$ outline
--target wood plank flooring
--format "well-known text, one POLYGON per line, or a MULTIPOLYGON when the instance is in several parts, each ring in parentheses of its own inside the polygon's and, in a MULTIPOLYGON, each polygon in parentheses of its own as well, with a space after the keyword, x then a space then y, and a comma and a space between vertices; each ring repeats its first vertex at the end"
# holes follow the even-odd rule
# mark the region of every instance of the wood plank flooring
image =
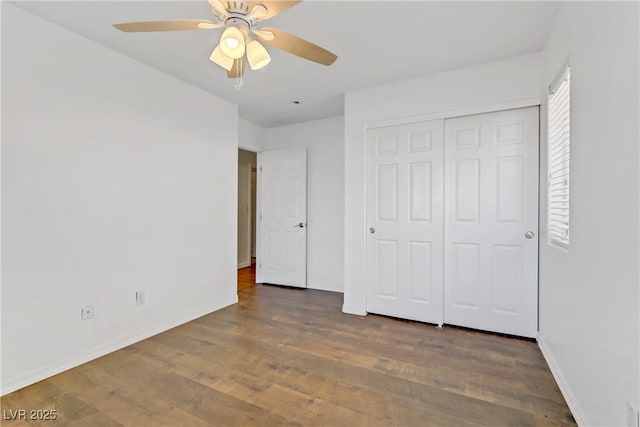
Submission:
POLYGON ((342 294, 254 284, 254 269, 239 270, 239 304, 216 312, 3 397, 1 401, 4 419, 10 409, 57 409, 57 421, 3 421, 3 425, 108 426, 273 426, 290 425, 317 426, 531 426, 574 425, 574 421, 535 342, 448 327, 441 330, 429 325, 377 316, 357 317, 341 313, 342 294))

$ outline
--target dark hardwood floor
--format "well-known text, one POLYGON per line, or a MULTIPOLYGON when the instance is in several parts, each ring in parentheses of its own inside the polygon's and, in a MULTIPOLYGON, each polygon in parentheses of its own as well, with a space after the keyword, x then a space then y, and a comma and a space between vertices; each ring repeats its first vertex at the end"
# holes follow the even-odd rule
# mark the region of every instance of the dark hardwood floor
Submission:
POLYGON ((483 425, 493 426, 574 425, 573 419, 535 342, 449 327, 438 329, 432 326, 378 316, 357 317, 341 313, 342 294, 254 284, 254 269, 239 270, 239 304, 216 312, 3 397, 1 401, 4 419, 7 411, 19 409, 57 409, 57 421, 3 421, 3 425, 110 426, 243 426, 266 425, 345 426, 450 426, 483 425))

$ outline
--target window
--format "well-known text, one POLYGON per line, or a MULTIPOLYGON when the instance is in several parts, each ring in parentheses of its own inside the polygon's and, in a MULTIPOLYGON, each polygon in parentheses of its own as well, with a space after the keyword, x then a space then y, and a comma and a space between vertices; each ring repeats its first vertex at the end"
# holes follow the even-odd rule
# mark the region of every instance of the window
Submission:
POLYGON ((568 65, 549 88, 548 109, 548 231, 549 243, 568 248, 570 236, 570 69, 568 65))

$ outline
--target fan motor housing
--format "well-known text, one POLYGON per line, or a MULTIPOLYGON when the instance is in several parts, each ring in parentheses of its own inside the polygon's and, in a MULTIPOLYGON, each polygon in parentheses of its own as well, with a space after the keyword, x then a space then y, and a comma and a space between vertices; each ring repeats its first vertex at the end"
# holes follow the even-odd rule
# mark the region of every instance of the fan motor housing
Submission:
POLYGON ((225 27, 227 28, 233 26, 234 26, 242 30, 248 31, 251 27, 251 23, 242 17, 238 16, 232 16, 228 18, 227 18, 225 22, 225 27))
POLYGON ((249 13, 249 2, 247 1, 226 1, 227 5, 228 5, 227 10, 228 12, 232 14, 236 13, 245 15, 249 13))

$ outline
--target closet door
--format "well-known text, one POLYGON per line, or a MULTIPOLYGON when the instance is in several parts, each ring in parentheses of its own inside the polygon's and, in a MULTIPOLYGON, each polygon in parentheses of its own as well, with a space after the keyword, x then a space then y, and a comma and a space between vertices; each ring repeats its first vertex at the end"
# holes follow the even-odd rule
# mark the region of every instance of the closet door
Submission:
POLYGON ((367 140, 367 308, 368 312, 433 323, 442 324, 443 314, 443 120, 426 122, 369 130, 367 140))
POLYGON ((444 248, 445 270, 445 323, 528 337, 537 337, 538 201, 539 126, 538 107, 525 108, 449 119, 445 120, 445 239, 444 248))

